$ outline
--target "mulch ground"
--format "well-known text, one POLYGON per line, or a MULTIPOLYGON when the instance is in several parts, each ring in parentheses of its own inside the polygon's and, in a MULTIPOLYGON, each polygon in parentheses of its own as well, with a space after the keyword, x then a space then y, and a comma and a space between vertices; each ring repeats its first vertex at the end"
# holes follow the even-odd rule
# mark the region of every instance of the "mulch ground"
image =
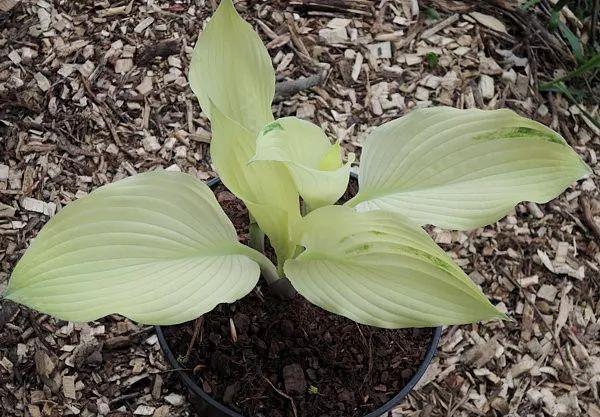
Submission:
MULTIPOLYGON (((210 127, 187 83, 186 74, 195 38, 215 5, 213 1, 101 1, 0 0, 0 292, 32 236, 63 206, 103 184, 157 167, 187 172, 205 181, 215 175, 208 158, 210 127)), ((559 94, 538 92, 537 85, 574 68, 575 61, 564 41, 547 30, 547 1, 526 14, 508 0, 484 2, 388 0, 296 0, 292 1, 239 1, 236 7, 255 26, 271 52, 277 73, 278 92, 273 109, 277 116, 296 115, 318 123, 349 150, 360 154, 362 141, 371 128, 420 106, 447 105, 463 108, 511 108, 558 130, 598 175, 599 130, 582 115, 582 106, 598 119, 598 101, 575 106, 559 94)), ((398 416, 600 416, 600 206, 597 175, 576 183, 557 199, 545 205, 523 203, 498 224, 466 233, 429 228, 431 234, 514 321, 447 327, 439 353, 417 390, 392 413, 398 416)), ((151 327, 142 327, 116 316, 86 324, 65 323, 4 301, 0 305, 0 416, 193 416, 179 383, 164 361, 151 327)), ((589 25, 565 10, 561 18, 585 40, 589 25)))

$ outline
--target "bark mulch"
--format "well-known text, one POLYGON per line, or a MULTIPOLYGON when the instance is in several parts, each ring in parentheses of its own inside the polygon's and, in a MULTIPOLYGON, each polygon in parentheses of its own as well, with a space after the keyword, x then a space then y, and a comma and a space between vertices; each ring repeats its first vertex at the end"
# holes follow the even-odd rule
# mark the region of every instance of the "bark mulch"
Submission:
MULTIPOLYGON (((0 292, 14 265, 41 226, 62 207, 103 184, 158 167, 184 171, 204 180, 216 176, 209 162, 210 127, 188 85, 186 75, 194 40, 217 2, 202 0, 90 1, 0 0, 0 292)), ((273 109, 277 116, 295 115, 318 123, 350 151, 360 154, 362 141, 371 128, 420 106, 447 105, 463 108, 511 108, 558 130, 598 175, 599 130, 582 115, 582 108, 598 118, 598 96, 575 106, 558 93, 539 93, 537 86, 576 67, 568 45, 547 27, 548 2, 542 1, 527 13, 512 1, 464 2, 449 0, 335 0, 253 1, 237 1, 237 8, 257 29, 271 53, 277 73, 278 91, 273 109)), ((543 205, 523 203, 497 224, 465 233, 429 228, 431 234, 514 321, 447 327, 439 353, 419 387, 392 414, 396 416, 600 416, 600 248, 600 204, 596 175, 575 184, 557 199, 543 205)), ((167 368, 152 328, 140 326, 115 315, 87 325, 63 322, 4 301, 0 305, 0 416, 193 416, 176 376, 167 368)), ((585 41, 590 38, 590 24, 564 8, 560 18, 585 41)))

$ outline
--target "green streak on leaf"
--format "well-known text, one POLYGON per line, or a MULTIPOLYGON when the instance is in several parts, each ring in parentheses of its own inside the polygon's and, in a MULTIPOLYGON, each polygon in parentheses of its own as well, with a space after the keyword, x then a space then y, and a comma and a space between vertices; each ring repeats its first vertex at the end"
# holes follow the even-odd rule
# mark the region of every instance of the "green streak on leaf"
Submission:
POLYGON ((451 263, 445 260, 431 254, 425 251, 413 248, 414 247, 406 246, 403 249, 404 252, 409 253, 419 258, 424 259, 433 264, 437 267, 451 274, 457 270, 455 269, 451 263))
POLYGON ((354 247, 346 251, 347 256, 348 255, 356 255, 361 254, 367 252, 372 248, 371 244, 366 243, 360 245, 356 247, 354 247))
POLYGON ((561 138, 552 132, 546 132, 536 129, 528 127, 519 127, 515 128, 501 129, 473 137, 476 140, 486 140, 509 139, 543 139, 555 143, 565 145, 565 144, 561 138))
POLYGON ((270 123, 264 127, 261 133, 263 135, 265 135, 271 132, 272 131, 279 130, 283 130, 283 126, 277 121, 275 121, 270 123))

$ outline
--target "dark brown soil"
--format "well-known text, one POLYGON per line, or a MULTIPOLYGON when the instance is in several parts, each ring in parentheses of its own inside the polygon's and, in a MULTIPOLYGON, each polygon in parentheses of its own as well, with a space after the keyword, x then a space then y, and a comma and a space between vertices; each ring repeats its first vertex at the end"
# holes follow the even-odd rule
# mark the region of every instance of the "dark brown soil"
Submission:
MULTIPOLYGON (((298 296, 292 301, 284 302, 270 294, 267 288, 260 285, 252 293, 232 305, 223 304, 201 318, 199 332, 190 354, 186 357, 194 333, 195 321, 164 328, 166 337, 175 355, 185 367, 193 369, 196 380, 214 398, 247 417, 360 417, 370 413, 396 395, 414 374, 424 355, 432 336, 432 329, 413 329, 387 330, 361 325, 343 317, 329 313, 298 296)), ((247 241, 248 215, 244 205, 220 185, 216 190, 217 198, 234 223, 242 241, 247 241)))

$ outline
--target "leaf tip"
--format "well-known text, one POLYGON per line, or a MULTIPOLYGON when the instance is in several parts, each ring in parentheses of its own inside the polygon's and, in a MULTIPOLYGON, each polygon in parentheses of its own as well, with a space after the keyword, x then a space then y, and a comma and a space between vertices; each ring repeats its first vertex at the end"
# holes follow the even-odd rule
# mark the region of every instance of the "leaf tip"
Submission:
POLYGON ((10 282, 4 293, 0 294, 0 302, 6 300, 24 305, 28 307, 32 307, 28 303, 27 297, 23 297, 23 292, 18 289, 11 288, 10 282))
POLYGON ((499 320, 503 321, 514 322, 514 319, 509 316, 496 305, 492 304, 488 299, 486 305, 487 303, 488 308, 486 316, 481 319, 483 321, 488 321, 499 320))
POLYGON ((515 319, 512 318, 505 313, 501 311, 496 307, 495 308, 495 315, 494 319, 499 319, 503 321, 516 322, 515 319))
POLYGON ((214 13, 215 15, 221 11, 225 13, 231 13, 233 12, 234 14, 239 16, 235 7, 233 0, 221 0, 219 5, 214 13))
POLYGON ((0 300, 6 299, 11 301, 15 301, 14 298, 15 289, 11 286, 12 282, 12 277, 11 277, 6 288, 5 287, 4 292, 0 292, 0 300))
POLYGON ((582 160, 581 159, 582 171, 581 178, 584 178, 588 176, 593 174, 594 172, 592 168, 582 160))

